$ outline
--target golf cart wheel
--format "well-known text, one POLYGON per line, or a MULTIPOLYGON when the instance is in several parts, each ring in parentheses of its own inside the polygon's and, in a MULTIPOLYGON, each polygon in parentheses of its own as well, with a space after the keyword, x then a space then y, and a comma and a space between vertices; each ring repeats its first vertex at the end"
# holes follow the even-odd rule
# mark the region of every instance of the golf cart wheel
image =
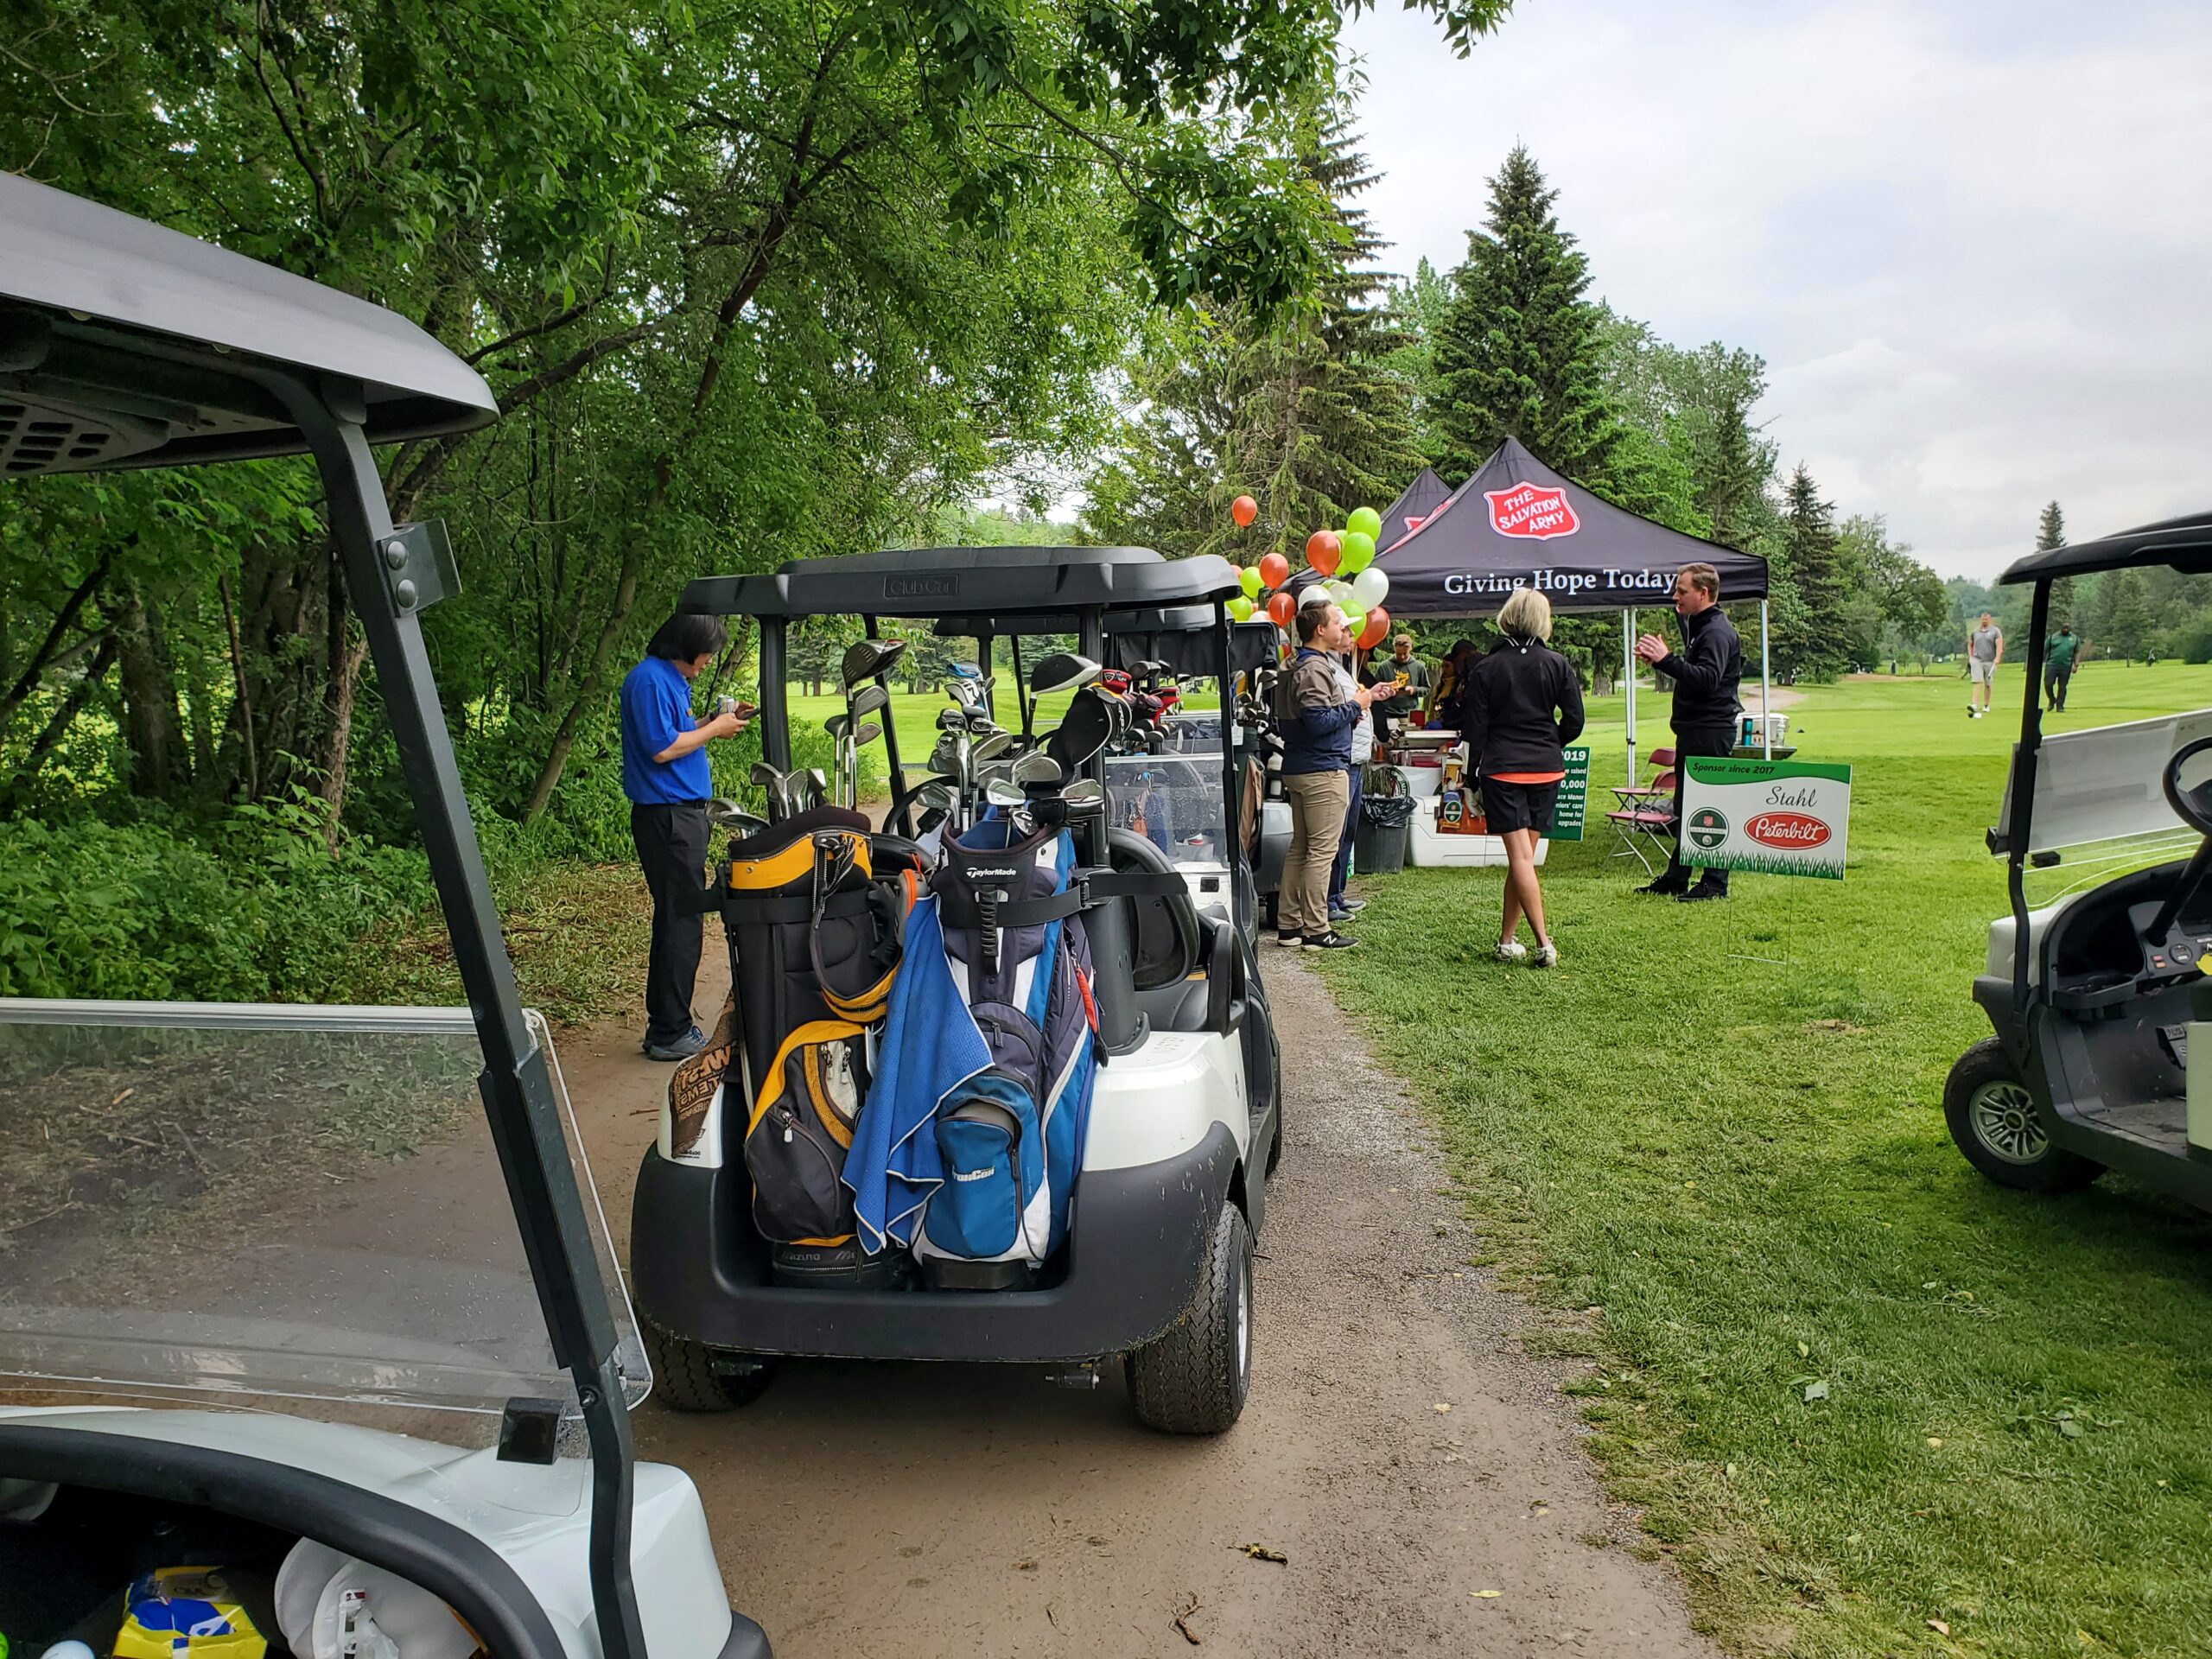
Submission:
POLYGON ((653 1395, 669 1408, 683 1412, 722 1412, 747 1406, 765 1392, 776 1376, 777 1362, 770 1357, 720 1355, 707 1345, 665 1331, 648 1320, 640 1319, 640 1332, 653 1373, 653 1395))
POLYGON ((1164 1433, 1215 1435, 1233 1426, 1243 1408, 1249 1384, 1254 1245, 1244 1216, 1236 1204, 1224 1198, 1211 1233, 1200 1278, 1189 1307, 1169 1331, 1127 1356, 1124 1366, 1135 1416, 1147 1427, 1164 1433))
POLYGON ((2080 1190, 2101 1175, 2103 1166, 2052 1143, 2035 1104, 2031 1090, 1997 1039, 1986 1038, 1967 1051, 1951 1070, 1945 1087, 1944 1107, 1948 1129, 1960 1151, 1984 1176, 2002 1185, 2026 1192, 2056 1192, 2080 1190))

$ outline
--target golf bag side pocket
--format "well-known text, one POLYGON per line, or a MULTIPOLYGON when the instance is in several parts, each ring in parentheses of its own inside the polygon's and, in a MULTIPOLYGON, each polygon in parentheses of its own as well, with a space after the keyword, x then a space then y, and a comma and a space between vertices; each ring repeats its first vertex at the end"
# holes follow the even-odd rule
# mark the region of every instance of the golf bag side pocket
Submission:
POLYGON ((1042 1033, 1022 1012, 1004 1004, 982 1003, 969 1011, 994 1057, 994 1065, 962 1084, 938 1109, 934 1129, 945 1168, 945 1183, 932 1197, 923 1220, 922 1253, 974 1261, 1042 1260, 1052 1243, 1039 1090, 1045 1047, 1042 1033))
POLYGON ((824 1020, 801 1025, 784 1040, 754 1101, 743 1144, 745 1163, 752 1179, 753 1225, 765 1238, 782 1243, 835 1244, 849 1240, 855 1230, 850 1196, 841 1178, 868 1083, 863 1028, 849 1021, 824 1020))

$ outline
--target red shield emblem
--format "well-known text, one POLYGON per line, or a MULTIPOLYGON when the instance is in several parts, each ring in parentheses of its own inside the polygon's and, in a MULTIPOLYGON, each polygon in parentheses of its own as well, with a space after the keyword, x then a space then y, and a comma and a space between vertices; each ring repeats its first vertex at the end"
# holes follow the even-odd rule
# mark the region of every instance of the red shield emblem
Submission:
POLYGON ((1831 827, 1822 820, 1804 812, 1775 811, 1758 815, 1745 823, 1745 833, 1751 839, 1765 846, 1784 849, 1808 849, 1821 845, 1832 837, 1831 827))
POLYGON ((1494 530, 1503 536, 1538 539, 1572 535, 1579 530, 1579 519, 1561 488, 1522 483, 1503 490, 1484 492, 1494 530))

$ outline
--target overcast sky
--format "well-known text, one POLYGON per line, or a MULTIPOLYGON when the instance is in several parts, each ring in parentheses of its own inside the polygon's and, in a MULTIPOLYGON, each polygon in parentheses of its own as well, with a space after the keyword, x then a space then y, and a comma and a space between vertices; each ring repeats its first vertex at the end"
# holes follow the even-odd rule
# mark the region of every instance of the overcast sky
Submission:
POLYGON ((1593 293, 1681 345, 1719 339, 1765 357, 1771 390, 1759 411, 1787 468, 1802 459, 1840 513, 1879 512, 1938 573, 1987 579, 2031 543, 2041 505, 2056 496, 2075 540, 2212 505, 2212 3, 1758 3, 1734 0, 1529 0, 1464 62, 1442 48, 1433 22, 1383 0, 1348 33, 1370 79, 1360 115, 1370 158, 1387 175, 1366 199, 1395 269, 1457 264, 1487 205, 1486 181, 1516 140, 1526 143, 1560 196, 1556 211, 1590 256, 1593 293))

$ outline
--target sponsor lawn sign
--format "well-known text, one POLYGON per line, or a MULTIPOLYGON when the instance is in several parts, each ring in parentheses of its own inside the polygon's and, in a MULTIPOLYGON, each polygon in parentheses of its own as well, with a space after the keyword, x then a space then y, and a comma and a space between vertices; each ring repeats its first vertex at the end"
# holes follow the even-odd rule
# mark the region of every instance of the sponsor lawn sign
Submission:
POLYGON ((1844 764, 1780 760, 1694 758, 1688 760, 1683 808, 1684 861, 1690 866, 1842 880, 1846 863, 1851 768, 1844 764))

